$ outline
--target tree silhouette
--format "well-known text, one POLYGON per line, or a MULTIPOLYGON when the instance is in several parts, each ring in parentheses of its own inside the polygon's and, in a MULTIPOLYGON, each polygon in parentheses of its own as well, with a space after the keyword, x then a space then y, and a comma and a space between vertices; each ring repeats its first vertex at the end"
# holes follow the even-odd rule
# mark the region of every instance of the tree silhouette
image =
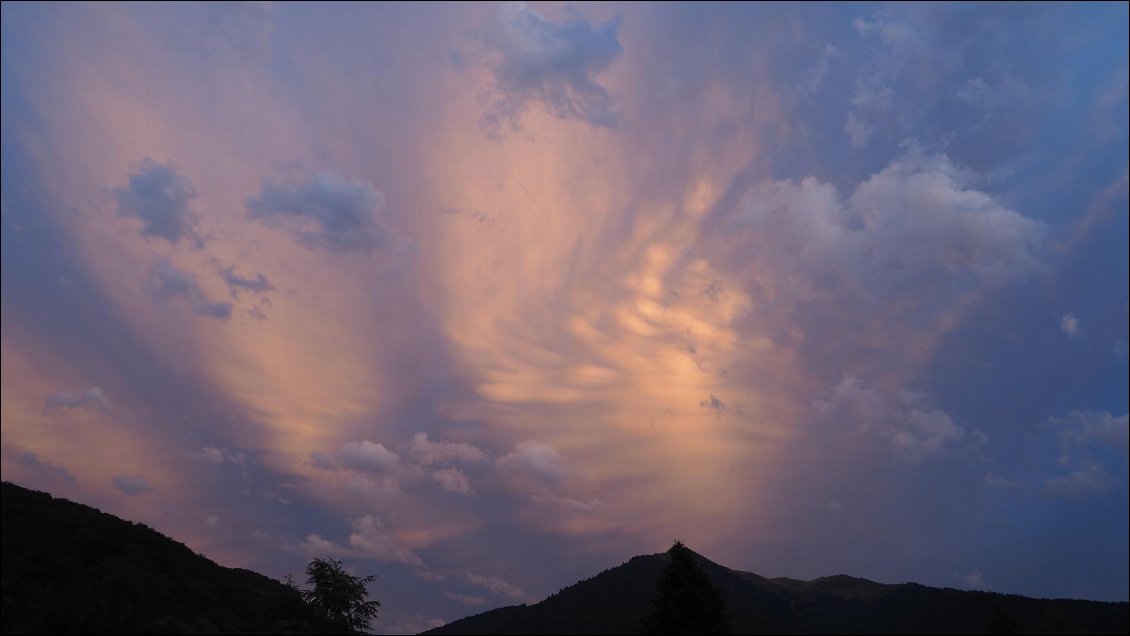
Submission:
POLYGON ((729 617, 725 612, 719 591, 710 581, 696 561, 694 553, 679 540, 666 552, 671 558, 671 562, 662 574, 658 583, 652 611, 645 619, 642 627, 644 634, 729 634, 729 617))
MULTIPOLYGON (((381 603, 375 600, 367 601, 367 584, 375 581, 376 577, 372 575, 362 578, 353 576, 344 570, 341 561, 327 557, 314 559, 306 569, 308 589, 300 589, 303 599, 331 621, 337 629, 349 633, 364 633, 377 616, 381 603)), ((294 584, 288 580, 288 585, 294 584)))

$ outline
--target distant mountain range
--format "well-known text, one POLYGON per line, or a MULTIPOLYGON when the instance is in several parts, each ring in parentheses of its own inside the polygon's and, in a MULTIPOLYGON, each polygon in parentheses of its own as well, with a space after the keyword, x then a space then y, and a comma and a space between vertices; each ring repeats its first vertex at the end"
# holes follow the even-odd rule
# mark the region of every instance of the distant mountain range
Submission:
MULTIPOLYGON (((142 524, 131 523, 89 507, 4 482, 0 491, 0 633, 77 633, 158 634, 243 633, 311 634, 332 633, 332 626, 311 611, 292 588, 255 572, 223 567, 142 524)), ((1130 604, 1072 600, 1043 600, 1011 595, 931 588, 915 584, 887 585, 841 575, 812 580, 767 579, 754 574, 728 569, 695 554, 695 560, 720 592, 734 633, 898 633, 903 634, 958 633, 1128 634, 1130 604)), ((425 632, 431 634, 637 634, 652 605, 658 579, 671 560, 667 553, 635 557, 626 563, 568 587, 537 604, 499 608, 425 632)))
POLYGON ((215 634, 311 634, 332 633, 332 627, 309 608, 296 591, 279 582, 251 571, 222 567, 147 526, 128 522, 90 507, 4 482, 0 488, 0 632, 7 634, 215 634))
MULTIPOLYGON (((1128 634, 1130 611, 1128 603, 1039 599, 994 593, 932 588, 912 583, 891 585, 840 575, 805 581, 784 578, 768 579, 751 573, 732 570, 695 554, 698 564, 719 591, 731 620, 732 634, 989 634, 1128 634)), ((657 581, 671 560, 667 553, 633 557, 628 562, 565 588, 536 605, 503 607, 449 623, 425 634, 639 634, 643 620, 651 610, 657 581)))

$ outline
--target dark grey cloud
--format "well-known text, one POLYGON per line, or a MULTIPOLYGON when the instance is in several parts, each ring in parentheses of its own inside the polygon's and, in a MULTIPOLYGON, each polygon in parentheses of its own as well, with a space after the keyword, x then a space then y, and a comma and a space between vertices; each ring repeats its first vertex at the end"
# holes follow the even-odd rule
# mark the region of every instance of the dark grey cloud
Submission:
POLYGON ((77 479, 72 473, 61 467, 42 460, 34 452, 26 451, 20 457, 20 463, 35 473, 37 477, 49 483, 57 483, 61 482, 67 485, 73 486, 77 483, 77 479))
POLYGON ((361 180, 348 179, 332 172, 320 171, 306 178, 274 180, 266 183, 258 196, 248 200, 247 207, 250 217, 269 226, 286 230, 301 244, 312 249, 324 249, 335 252, 370 252, 375 249, 393 246, 402 240, 394 231, 385 225, 378 212, 384 206, 384 197, 373 185, 361 180))
POLYGON ((114 188, 118 215, 140 219, 142 225, 141 234, 146 237, 162 238, 174 245, 185 239, 198 246, 203 244, 204 240, 196 231, 198 216, 190 209, 190 203, 197 194, 194 184, 187 178, 178 174, 171 165, 158 163, 146 156, 142 161, 138 171, 130 176, 128 185, 114 188))
POLYGON ((240 290, 246 291, 256 294, 263 294, 269 292, 276 291, 275 287, 263 273, 257 272, 254 277, 238 275, 235 270, 235 266, 229 266, 218 269, 220 276, 229 287, 233 295, 237 297, 240 290))
POLYGON ((209 300, 191 275, 179 269, 164 257, 159 257, 154 263, 150 275, 149 282, 152 293, 159 298, 164 299, 181 298, 189 305, 195 314, 216 319, 229 319, 233 306, 229 303, 209 300))
POLYGON ((106 415, 111 415, 111 406, 100 387, 93 386, 80 393, 57 392, 47 397, 44 404, 44 412, 48 413, 60 409, 87 408, 96 410, 106 415))
POLYGON ((618 32, 621 22, 617 19, 595 26, 573 9, 567 7, 570 17, 562 22, 554 22, 522 3, 507 3, 500 8, 493 23, 484 35, 484 42, 495 58, 489 65, 494 77, 493 102, 480 121, 488 135, 497 136, 503 124, 519 127, 519 120, 531 102, 540 103, 556 117, 583 121, 598 127, 610 128, 616 126, 619 116, 612 98, 594 77, 609 66, 621 53, 618 32))
POLYGON ((110 482, 118 491, 127 496, 137 496, 151 491, 150 487, 143 475, 117 475, 110 482))

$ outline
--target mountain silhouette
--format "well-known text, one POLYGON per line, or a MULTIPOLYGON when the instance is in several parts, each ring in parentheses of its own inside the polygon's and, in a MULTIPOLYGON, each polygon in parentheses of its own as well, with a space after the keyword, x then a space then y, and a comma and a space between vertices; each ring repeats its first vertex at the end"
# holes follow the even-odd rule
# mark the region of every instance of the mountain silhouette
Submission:
MULTIPOLYGON (((770 579, 721 566, 692 551, 695 561, 719 591, 730 620, 731 634, 789 633, 794 634, 989 634, 1127 634, 1130 611, 1129 603, 1037 599, 1014 595, 929 587, 912 583, 890 585, 839 574, 808 581, 781 578, 770 579)), ((430 630, 425 634, 640 634, 646 617, 652 612, 657 584, 671 561, 670 553, 636 556, 624 564, 567 587, 537 604, 498 608, 430 630)))
MULTIPOLYGON (((0 488, 0 633, 67 633, 166 634, 244 633, 333 634, 333 626, 313 612, 294 589, 252 571, 222 567, 145 525, 126 521, 87 506, 4 482, 0 488)), ((698 566, 719 592, 732 633, 821 633, 980 634, 987 633, 1126 634, 1130 625, 1128 603, 1036 599, 1013 595, 932 588, 912 583, 891 585, 840 575, 802 581, 784 578, 771 579, 723 567, 687 549, 698 566)), ((640 634, 645 617, 652 613, 658 582, 672 559, 667 553, 635 557, 623 564, 565 588, 537 604, 505 607, 455 621, 425 634, 640 634)))
POLYGON ((244 633, 308 634, 333 633, 333 627, 303 602, 297 591, 277 581, 248 570, 222 567, 145 525, 130 522, 77 503, 3 482, 0 488, 0 633, 42 633, 173 634, 244 633))

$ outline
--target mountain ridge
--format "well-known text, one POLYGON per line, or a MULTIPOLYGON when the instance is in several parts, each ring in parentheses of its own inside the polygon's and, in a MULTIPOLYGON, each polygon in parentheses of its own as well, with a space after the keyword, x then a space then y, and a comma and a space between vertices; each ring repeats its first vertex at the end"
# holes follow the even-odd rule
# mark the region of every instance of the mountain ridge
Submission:
POLYGON ((140 523, 131 522, 82 504, 4 481, 0 486, 3 513, 0 521, 0 633, 110 633, 131 634, 270 633, 299 634, 332 633, 332 625, 314 613, 294 589, 251 570, 222 567, 184 545, 140 523))
MULTIPOLYGON (((730 569, 694 553, 695 559, 720 592, 731 619, 732 634, 787 633, 797 634, 854 633, 926 634, 931 633, 1064 633, 1125 634, 1130 623, 1130 603, 1070 599, 1038 599, 1016 595, 929 587, 915 583, 885 584, 840 573, 805 581, 783 577, 769 579, 753 573, 730 569)), ((449 623, 424 634, 594 634, 639 633, 643 618, 650 612, 656 582, 669 561, 667 553, 636 556, 597 575, 568 586, 536 604, 501 607, 449 623)))

